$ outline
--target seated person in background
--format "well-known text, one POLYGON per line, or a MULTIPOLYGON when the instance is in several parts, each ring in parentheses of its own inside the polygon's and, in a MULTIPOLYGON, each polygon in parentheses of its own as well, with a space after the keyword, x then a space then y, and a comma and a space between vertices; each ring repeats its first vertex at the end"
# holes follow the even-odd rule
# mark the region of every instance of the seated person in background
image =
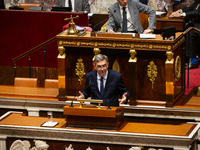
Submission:
POLYGON ((56 2, 56 6, 59 7, 72 7, 72 12, 85 11, 87 11, 89 14, 90 10, 90 6, 88 2, 88 0, 57 0, 56 2))
POLYGON ((137 0, 117 0, 118 2, 109 7, 109 17, 107 29, 108 33, 121 32, 126 33, 126 32, 142 34, 141 33, 147 34, 145 33, 152 33, 153 31, 156 27, 156 11, 152 8, 147 5, 141 3, 137 0), (145 30, 143 28, 140 21, 140 12, 144 13, 149 15, 149 20, 150 20, 149 24, 149 28, 145 30))
POLYGON ((122 98, 120 104, 127 103, 127 102, 129 98, 129 93, 123 82, 122 75, 114 70, 108 69, 109 65, 108 58, 106 55, 99 54, 95 57, 94 61, 95 69, 97 70, 87 73, 86 76, 86 80, 85 89, 83 92, 79 92, 80 94, 79 99, 86 99, 91 96, 92 99, 103 100, 103 103, 100 105, 107 106, 109 101, 110 106, 119 106, 118 93, 122 98))
MULTIPOLYGON (((193 19, 194 27, 200 29, 200 3, 199 5, 200 0, 195 0, 195 2, 190 6, 176 11, 171 14, 170 14, 169 18, 183 17, 181 16, 183 16, 189 19, 193 19)), ((197 55, 197 48, 195 40, 198 38, 200 38, 200 34, 197 33, 193 31, 191 31, 186 37, 186 57, 187 55, 188 59, 191 58, 190 61, 189 66, 186 66, 190 68, 188 69, 193 69, 198 68, 198 62, 196 57, 197 55)))

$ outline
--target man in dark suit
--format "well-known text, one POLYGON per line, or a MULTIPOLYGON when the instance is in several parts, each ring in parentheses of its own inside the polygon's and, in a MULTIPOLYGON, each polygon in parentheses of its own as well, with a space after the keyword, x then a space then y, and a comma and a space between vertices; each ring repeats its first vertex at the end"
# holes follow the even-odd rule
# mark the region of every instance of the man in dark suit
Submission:
POLYGON ((140 34, 140 33, 144 33, 144 34, 153 32, 153 31, 156 27, 156 12, 154 9, 147 5, 143 4, 137 0, 117 0, 118 2, 109 7, 109 17, 107 29, 108 33, 121 32, 133 32, 140 34), (149 20, 150 20, 148 29, 146 29, 144 30, 141 24, 140 19, 140 12, 144 13, 149 15, 149 20), (126 18, 125 22, 124 19, 124 18, 126 18), (125 26, 125 30, 124 28, 125 26))
MULTIPOLYGON (((81 11, 85 11, 90 12, 90 6, 88 2, 88 0, 71 0, 72 10, 73 11, 77 12, 81 11), (74 6, 73 4, 74 2, 74 6)), ((68 3, 69 0, 57 0, 56 2, 56 6, 59 7, 67 7, 65 6, 70 7, 68 3)))
POLYGON ((110 106, 119 106, 118 93, 122 98, 120 104, 127 103, 127 102, 129 98, 129 93, 126 87, 124 86, 122 76, 121 74, 113 70, 109 69, 108 70, 109 65, 108 58, 106 55, 99 54, 95 57, 94 61, 95 67, 96 70, 88 73, 86 75, 86 80, 85 89, 83 92, 79 92, 80 94, 79 99, 86 99, 91 96, 92 100, 93 99, 103 100, 103 103, 100 105, 107 106, 109 101, 110 106))
MULTIPOLYGON (((192 19, 195 27, 199 29, 200 29, 200 0, 195 0, 195 1, 191 6, 178 10, 177 11, 172 13, 169 17, 169 18, 180 17, 186 17, 186 19, 192 19)), ((197 48, 195 40, 198 38, 200 38, 200 34, 197 33, 193 31, 191 31, 186 38, 186 55, 188 58, 192 58, 190 60, 189 67, 188 65, 189 69, 193 69, 198 68, 198 62, 196 57, 197 55, 197 48)))

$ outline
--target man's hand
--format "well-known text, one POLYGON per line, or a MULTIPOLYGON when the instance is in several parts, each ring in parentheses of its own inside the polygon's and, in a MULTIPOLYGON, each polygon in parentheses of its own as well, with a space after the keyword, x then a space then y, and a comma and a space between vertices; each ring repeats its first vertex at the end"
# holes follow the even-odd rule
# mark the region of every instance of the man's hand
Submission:
POLYGON ((109 29, 108 32, 109 33, 114 33, 114 31, 109 29))
POLYGON ((84 96, 82 92, 80 90, 79 93, 80 94, 78 98, 79 99, 84 99, 84 96))
POLYGON ((147 28, 149 29, 144 30, 143 34, 152 33, 153 31, 153 29, 147 28))
POLYGON ((181 17, 182 11, 181 10, 177 10, 177 11, 172 13, 172 14, 169 15, 169 18, 181 17))
POLYGON ((127 92, 123 94, 120 104, 124 104, 124 103, 126 100, 127 92))

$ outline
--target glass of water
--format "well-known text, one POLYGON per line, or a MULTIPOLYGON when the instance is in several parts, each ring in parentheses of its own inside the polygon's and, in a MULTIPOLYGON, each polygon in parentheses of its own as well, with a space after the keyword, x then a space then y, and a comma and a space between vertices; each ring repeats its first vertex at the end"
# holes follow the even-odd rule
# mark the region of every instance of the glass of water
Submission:
POLYGON ((53 122, 53 115, 52 111, 48 111, 50 112, 47 112, 48 120, 49 122, 53 122))

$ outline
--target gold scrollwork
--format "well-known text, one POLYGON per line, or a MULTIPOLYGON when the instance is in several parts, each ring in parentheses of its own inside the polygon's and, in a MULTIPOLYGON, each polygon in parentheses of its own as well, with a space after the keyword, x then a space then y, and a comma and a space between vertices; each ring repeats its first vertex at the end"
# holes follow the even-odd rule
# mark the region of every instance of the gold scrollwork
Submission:
POLYGON ((83 76, 86 74, 84 68, 84 63, 82 61, 84 60, 80 58, 76 60, 79 62, 76 63, 76 67, 75 72, 76 70, 76 75, 80 78, 77 80, 81 83, 79 84, 82 85, 83 76))
POLYGON ((171 46, 170 45, 166 48, 169 50, 171 50, 171 46))
POLYGON ((181 75, 181 60, 180 56, 177 56, 175 62, 175 82, 176 82, 180 79, 181 75))
POLYGON ((77 46, 80 46, 81 43, 79 42, 77 42, 77 46))
POLYGON ((62 45, 63 42, 61 41, 59 41, 59 45, 62 45))
POLYGON ((151 45, 149 45, 149 49, 152 49, 153 46, 151 45))
POLYGON ((152 88, 153 90, 153 85, 155 80, 157 76, 158 71, 157 73, 157 67, 152 60, 147 67, 148 68, 147 73, 147 77, 148 75, 149 79, 152 83, 152 88))

